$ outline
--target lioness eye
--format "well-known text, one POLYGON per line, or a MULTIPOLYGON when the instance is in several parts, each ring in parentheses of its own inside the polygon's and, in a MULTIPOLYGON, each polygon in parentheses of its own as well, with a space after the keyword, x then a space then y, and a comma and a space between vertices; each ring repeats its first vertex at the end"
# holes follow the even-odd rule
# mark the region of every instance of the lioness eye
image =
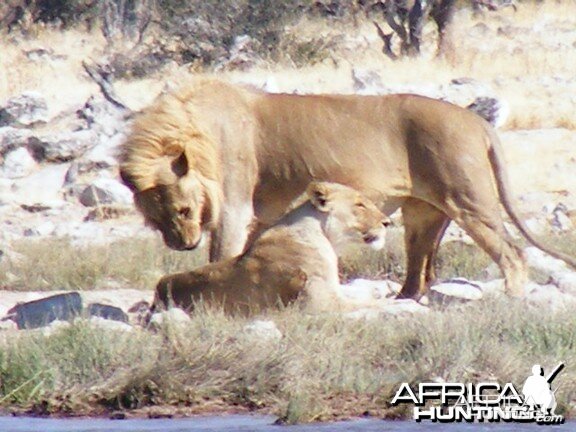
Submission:
POLYGON ((356 203, 356 207, 364 209, 365 208, 366 208, 364 204, 360 202, 358 203, 356 203))
POLYGON ((191 214, 191 208, 189 207, 184 207, 178 211, 179 216, 183 217, 184 218, 189 218, 191 214))
POLYGON ((391 225, 391 221, 385 220, 387 221, 382 221, 382 225, 386 228, 390 226, 391 225))

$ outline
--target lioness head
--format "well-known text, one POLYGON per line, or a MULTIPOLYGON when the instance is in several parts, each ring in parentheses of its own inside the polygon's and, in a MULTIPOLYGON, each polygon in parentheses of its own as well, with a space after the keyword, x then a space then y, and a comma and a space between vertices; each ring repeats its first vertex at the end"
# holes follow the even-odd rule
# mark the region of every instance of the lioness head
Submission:
POLYGON ((309 185, 307 192, 312 204, 319 210, 326 213, 326 217, 323 229, 330 242, 337 248, 351 242, 367 244, 378 251, 384 246, 386 229, 390 224, 390 219, 381 212, 373 202, 354 189, 340 184, 325 182, 314 182, 309 185))
POLYGON ((218 211, 220 200, 220 188, 219 183, 204 176, 199 170, 195 169, 190 158, 182 148, 175 147, 162 157, 157 159, 154 166, 148 168, 149 172, 144 176, 150 183, 143 186, 130 170, 130 164, 125 164, 121 169, 121 174, 125 183, 133 188, 135 205, 143 215, 147 224, 161 232, 166 245, 175 250, 191 250, 198 246, 202 238, 203 230, 209 230, 214 227, 218 217, 218 211))

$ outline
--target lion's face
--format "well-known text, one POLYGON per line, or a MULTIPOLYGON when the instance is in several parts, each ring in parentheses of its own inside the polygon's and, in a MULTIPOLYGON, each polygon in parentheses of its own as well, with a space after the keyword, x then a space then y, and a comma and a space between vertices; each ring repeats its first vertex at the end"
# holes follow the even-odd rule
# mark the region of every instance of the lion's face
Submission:
POLYGON ((323 182, 314 182, 309 186, 308 191, 311 201, 319 210, 326 213, 326 220, 324 226, 324 232, 336 249, 350 242, 366 244, 377 250, 382 249, 385 243, 386 228, 391 224, 390 219, 381 212, 373 202, 354 189, 339 184, 323 182))
POLYGON ((169 185, 160 185, 135 194, 135 203, 143 215, 148 225, 162 233, 166 245, 175 250, 190 250, 195 248, 200 244, 204 229, 211 227, 213 219, 212 202, 207 185, 191 172, 173 184, 169 185))

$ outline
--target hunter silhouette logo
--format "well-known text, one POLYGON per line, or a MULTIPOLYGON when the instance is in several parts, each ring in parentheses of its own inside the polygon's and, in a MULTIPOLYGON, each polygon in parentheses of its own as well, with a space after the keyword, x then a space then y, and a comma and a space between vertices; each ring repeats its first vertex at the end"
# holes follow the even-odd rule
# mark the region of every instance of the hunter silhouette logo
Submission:
POLYGON ((413 416, 416 421, 429 420, 435 422, 462 422, 484 421, 495 422, 501 421, 508 422, 534 422, 540 424, 560 424, 564 422, 564 416, 554 414, 557 406, 555 392, 551 389, 551 384, 564 367, 564 363, 560 363, 548 376, 544 377, 544 369, 539 365, 533 365, 532 370, 532 375, 527 378, 522 388, 522 393, 518 392, 512 383, 501 384, 494 382, 466 383, 421 383, 413 388, 407 383, 402 383, 390 403, 394 406, 403 403, 410 403, 414 404, 413 416))
POLYGON ((564 367, 564 363, 560 363, 545 379, 544 374, 544 369, 539 365, 534 365, 532 368, 532 376, 528 377, 522 389, 522 392, 525 399, 525 403, 533 410, 538 407, 543 415, 555 415, 556 404, 555 391, 551 391, 551 383, 558 374, 564 367))

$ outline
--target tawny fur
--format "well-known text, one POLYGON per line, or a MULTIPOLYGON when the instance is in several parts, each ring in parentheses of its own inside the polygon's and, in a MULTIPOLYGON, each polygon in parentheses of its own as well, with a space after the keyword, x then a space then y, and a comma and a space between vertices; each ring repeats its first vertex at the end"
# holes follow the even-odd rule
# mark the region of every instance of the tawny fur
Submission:
POLYGON ((336 249, 350 243, 366 243, 379 248, 384 244, 385 228, 389 221, 373 203, 351 188, 331 183, 314 183, 308 188, 310 199, 287 214, 278 222, 258 236, 242 255, 205 266, 195 271, 166 276, 158 283, 153 306, 154 312, 174 305, 191 312, 199 301, 210 306, 223 307, 226 313, 252 314, 271 307, 290 304, 297 300, 304 309, 311 312, 347 310, 364 306, 350 300, 344 301, 339 294, 338 260, 336 249))
POLYGON ((217 81, 200 80, 172 94, 163 96, 141 115, 126 143, 121 163, 122 176, 135 193, 136 202, 149 223, 161 231, 167 244, 174 249, 192 249, 198 244, 201 229, 212 231, 210 261, 238 255, 244 248, 254 216, 265 223, 274 223, 311 180, 333 181, 351 186, 371 198, 388 214, 401 207, 403 212, 407 258, 407 277, 400 295, 419 299, 435 280, 434 261, 440 241, 450 220, 461 226, 497 263, 505 276, 507 292, 512 295, 523 294, 526 273, 521 251, 505 230, 500 203, 529 242, 576 267, 574 258, 548 248, 532 236, 515 209, 502 159, 499 141, 491 126, 472 112, 448 103, 414 95, 367 96, 266 94, 217 81))

